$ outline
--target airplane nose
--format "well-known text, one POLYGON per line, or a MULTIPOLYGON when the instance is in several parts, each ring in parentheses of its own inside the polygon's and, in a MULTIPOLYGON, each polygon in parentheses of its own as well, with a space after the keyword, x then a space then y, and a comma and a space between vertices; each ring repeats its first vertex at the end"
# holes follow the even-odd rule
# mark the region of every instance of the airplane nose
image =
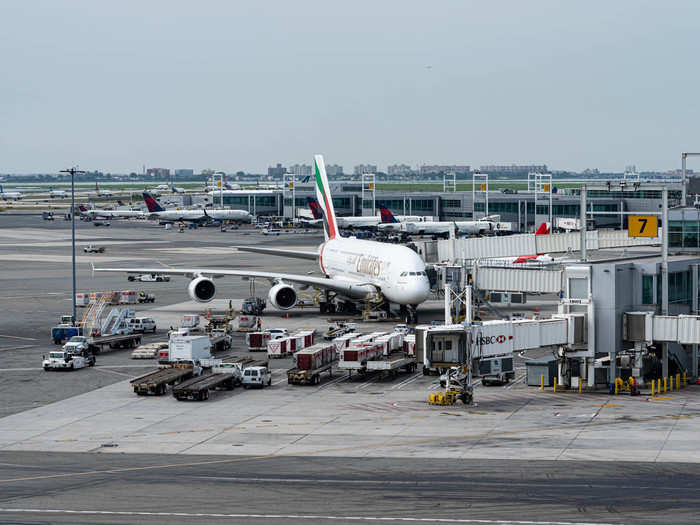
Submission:
POLYGON ((429 294, 429 283, 427 278, 422 278, 414 281, 408 284, 406 291, 407 295, 409 298, 409 304, 419 304, 425 301, 429 294))

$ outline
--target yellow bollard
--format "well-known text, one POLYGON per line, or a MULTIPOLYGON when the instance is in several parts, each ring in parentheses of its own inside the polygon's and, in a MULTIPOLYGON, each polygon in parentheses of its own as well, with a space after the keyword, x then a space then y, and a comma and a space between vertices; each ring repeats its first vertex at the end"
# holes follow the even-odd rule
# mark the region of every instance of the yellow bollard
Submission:
POLYGON ((615 383, 614 394, 617 395, 618 395, 619 390, 618 383, 617 379, 616 378, 614 385, 615 383))
POLYGON ((583 383, 582 378, 579 377, 578 390, 580 395, 582 392, 582 385, 583 383))
POLYGON ((553 382, 553 390, 555 394, 557 390, 557 377, 554 377, 553 382))
POLYGON ((683 382, 683 387, 686 387, 687 385, 687 372, 683 372, 682 378, 683 382))
POLYGON ((669 379, 670 386, 669 391, 671 391, 671 393, 674 389, 674 380, 673 376, 670 376, 669 379))
POLYGON ((540 388, 543 392, 544 388, 544 374, 542 374, 541 377, 541 388, 540 388))
POLYGON ((663 392, 666 393, 667 391, 667 377, 664 377, 663 380, 663 392))
POLYGON ((677 373, 676 376, 676 388, 678 391, 681 387, 681 378, 680 373, 677 373))
POLYGON ((651 396, 653 397, 655 394, 655 381, 653 380, 651 380, 651 396))

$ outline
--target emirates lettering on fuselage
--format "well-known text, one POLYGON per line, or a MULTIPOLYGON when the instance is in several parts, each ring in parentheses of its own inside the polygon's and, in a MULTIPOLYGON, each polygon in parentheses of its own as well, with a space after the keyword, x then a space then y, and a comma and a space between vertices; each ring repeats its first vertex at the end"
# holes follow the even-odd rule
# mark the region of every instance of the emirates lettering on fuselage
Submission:
POLYGON ((376 277, 380 276, 381 270, 382 262, 375 257, 371 257, 359 256, 357 260, 355 270, 360 273, 376 277))

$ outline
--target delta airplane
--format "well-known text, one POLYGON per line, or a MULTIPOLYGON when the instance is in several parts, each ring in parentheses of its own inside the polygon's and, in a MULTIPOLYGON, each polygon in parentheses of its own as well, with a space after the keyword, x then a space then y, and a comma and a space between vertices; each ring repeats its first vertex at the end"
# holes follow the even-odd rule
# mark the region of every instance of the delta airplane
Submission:
POLYGON ((0 197, 4 200, 21 200, 23 196, 21 192, 17 191, 5 192, 3 189, 2 185, 0 185, 0 197))
POLYGON ((395 218, 387 208, 380 208, 382 215, 387 215, 389 220, 385 221, 385 224, 379 225, 379 229, 386 231, 399 232, 405 233, 411 235, 448 235, 451 228, 455 229, 456 233, 465 233, 477 235, 496 231, 497 223, 487 220, 465 221, 405 221, 401 222, 395 218))
POLYGON ((101 218, 107 219, 120 218, 144 218, 148 216, 146 212, 139 210, 125 209, 107 210, 95 208, 88 210, 85 206, 81 205, 79 207, 80 214, 94 219, 101 218))
POLYGON ((66 190, 54 190, 50 185, 49 190, 49 194, 51 198, 57 197, 62 198, 66 197, 66 190))
MULTIPOLYGON (((337 217, 338 226, 342 229, 359 228, 372 228, 381 227, 381 223, 387 223, 392 220, 397 220, 389 211, 380 207, 380 215, 376 216, 359 216, 337 217)), ((321 214, 320 207, 318 201, 309 197, 307 202, 312 212, 314 219, 321 219, 321 214)), ((419 221, 425 218, 420 216, 397 216, 399 221, 419 221)))
POLYGON ((216 292, 214 278, 229 276, 264 279, 268 280, 271 285, 268 296, 270 302, 276 309, 287 310, 296 306, 298 298, 297 288, 313 287, 326 292, 326 302, 321 304, 322 313, 329 311, 328 299, 332 296, 356 300, 366 299, 380 293, 388 303, 399 304, 407 322, 417 322, 416 309, 429 295, 430 285, 423 260, 409 247, 340 236, 322 155, 315 155, 314 160, 315 179, 317 199, 322 205, 325 241, 316 251, 305 251, 252 247, 238 247, 239 250, 318 261, 322 276, 316 276, 248 270, 192 268, 188 269, 138 268, 100 268, 93 271, 181 275, 192 279, 187 288, 191 299, 200 302, 208 302, 214 299, 216 292))
POLYGON ((99 186, 97 181, 96 180, 95 187, 96 193, 98 197, 112 197, 113 193, 112 191, 106 190, 100 190, 99 186))
POLYGON ((149 217, 156 218, 164 222, 191 222, 204 223, 212 221, 220 221, 227 220, 252 223, 252 215, 246 211, 242 210, 224 209, 171 209, 167 210, 162 207, 151 194, 144 192, 143 196, 149 212, 149 217))

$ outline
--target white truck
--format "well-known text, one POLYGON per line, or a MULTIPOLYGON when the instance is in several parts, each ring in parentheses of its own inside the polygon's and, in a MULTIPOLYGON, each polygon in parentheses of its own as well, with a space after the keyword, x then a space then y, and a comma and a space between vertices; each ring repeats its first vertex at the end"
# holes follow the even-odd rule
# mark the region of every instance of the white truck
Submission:
POLYGON ((195 365, 198 365, 202 359, 211 359, 211 344, 209 336, 175 336, 170 338, 169 343, 169 360, 171 363, 184 362, 190 362, 195 365))
POLYGON ((89 366, 94 366, 95 362, 94 358, 90 359, 87 357, 80 355, 75 355, 69 352, 61 351, 51 351, 48 356, 43 359, 42 366, 45 371, 54 370, 72 370, 82 368, 89 366))
POLYGON ((63 351, 73 354, 79 354, 83 352, 88 350, 89 346, 89 341, 87 337, 83 336, 72 336, 63 346, 63 351))
POLYGON ((155 322, 152 318, 148 317, 135 317, 127 320, 132 332, 139 332, 144 333, 147 331, 151 331, 155 333, 157 328, 155 322))
POLYGON ((271 372, 266 366, 253 366, 244 369, 242 383, 244 388, 247 389, 251 387, 258 387, 262 389, 266 386, 271 386, 271 372))

